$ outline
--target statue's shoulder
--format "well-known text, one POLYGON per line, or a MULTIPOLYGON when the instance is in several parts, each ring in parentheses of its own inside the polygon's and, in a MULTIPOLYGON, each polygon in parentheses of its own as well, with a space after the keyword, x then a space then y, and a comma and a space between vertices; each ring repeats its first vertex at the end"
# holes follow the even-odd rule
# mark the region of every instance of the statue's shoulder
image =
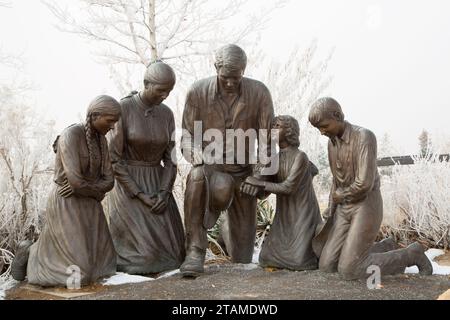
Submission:
POLYGON ((69 145, 73 145, 77 141, 81 139, 84 139, 85 135, 85 131, 84 126, 82 123, 76 123, 78 124, 73 124, 69 126, 64 129, 63 130, 60 135, 57 136, 54 141, 52 147, 55 153, 57 152, 58 145, 61 140, 62 140, 64 144, 69 145))
POLYGON ((58 151, 58 145, 61 138, 62 137, 64 142, 67 143, 67 142, 71 143, 75 139, 80 138, 85 136, 83 124, 79 123, 75 123, 65 128, 60 134, 56 136, 55 140, 52 145, 52 148, 55 153, 58 151))
POLYGON ((138 94, 138 91, 131 91, 129 94, 124 97, 120 99, 120 101, 122 116, 125 116, 128 112, 128 110, 132 108, 132 106, 136 103, 134 97, 134 96, 138 94))
POLYGON ((69 136, 78 135, 83 135, 85 134, 84 129, 84 125, 81 123, 76 123, 67 127, 62 131, 61 135, 71 135, 69 136))
POLYGON ((162 102, 159 106, 160 109, 163 114, 169 117, 172 117, 173 119, 174 115, 173 112, 170 107, 163 103, 162 102))
POLYGON ((295 159, 295 161, 303 164, 310 161, 307 155, 304 151, 297 148, 292 148, 291 151, 291 155, 292 159, 295 159))
POLYGON ((269 90, 267 86, 261 81, 251 78, 244 77, 242 81, 244 82, 245 87, 251 88, 251 89, 269 93, 269 90))
POLYGON ((360 126, 354 125, 352 125, 352 130, 357 132, 360 137, 360 140, 363 141, 369 141, 376 142, 376 136, 371 130, 360 126))
POLYGON ((210 77, 204 78, 196 81, 192 84, 189 90, 189 92, 200 92, 209 90, 209 89, 215 82, 217 78, 216 76, 212 76, 210 77))
POLYGON ((125 102, 133 98, 134 95, 138 94, 138 91, 131 91, 129 94, 122 98, 121 99, 120 101, 123 102, 125 102))
POLYGON ((298 148, 293 148, 293 152, 297 158, 298 157, 304 159, 308 159, 308 157, 306 153, 302 150, 298 148))

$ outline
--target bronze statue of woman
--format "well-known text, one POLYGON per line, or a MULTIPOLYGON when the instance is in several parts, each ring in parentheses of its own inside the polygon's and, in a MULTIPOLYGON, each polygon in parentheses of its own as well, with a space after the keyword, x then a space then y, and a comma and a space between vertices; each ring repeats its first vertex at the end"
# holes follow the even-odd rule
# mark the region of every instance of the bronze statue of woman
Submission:
POLYGON ((54 143, 56 155, 54 180, 55 187, 49 196, 46 213, 46 224, 37 242, 32 245, 26 242, 21 244, 12 266, 12 276, 21 282, 27 274, 29 283, 44 286, 66 286, 72 272, 78 270, 79 285, 87 285, 103 277, 114 275, 116 271, 116 258, 115 251, 101 203, 106 193, 113 188, 114 178, 105 135, 120 118, 120 104, 110 96, 98 96, 89 106, 85 123, 72 125, 64 130, 54 143))
POLYGON ((133 93, 121 100, 122 117, 109 137, 112 162, 116 180, 115 187, 108 197, 111 232, 118 257, 118 271, 134 274, 150 274, 178 268, 185 258, 184 233, 181 217, 172 194, 173 185, 177 172, 175 159, 171 159, 175 144, 173 137, 175 129, 174 117, 172 111, 162 103, 169 95, 175 85, 176 79, 174 72, 170 66, 162 62, 154 62, 148 67, 144 77, 144 91, 133 93))

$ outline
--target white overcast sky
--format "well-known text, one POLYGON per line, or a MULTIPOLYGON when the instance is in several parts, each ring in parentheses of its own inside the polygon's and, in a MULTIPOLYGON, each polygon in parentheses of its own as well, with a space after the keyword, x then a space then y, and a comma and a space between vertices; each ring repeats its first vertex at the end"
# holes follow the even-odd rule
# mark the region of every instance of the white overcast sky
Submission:
MULTIPOLYGON (((319 42, 318 55, 325 57, 331 48, 335 46, 335 52, 327 72, 335 77, 327 93, 340 102, 349 121, 372 129, 379 136, 387 132, 400 152, 416 152, 417 138, 423 128, 436 136, 450 136, 450 98, 450 0, 385 0, 291 0, 286 7, 276 12, 262 36, 262 45, 268 53, 281 59, 296 44, 306 48, 313 38, 317 38, 319 42)), ((56 21, 39 0, 12 0, 13 7, 9 9, 0 8, 0 43, 3 50, 22 53, 26 64, 25 71, 38 89, 30 93, 38 109, 58 121, 58 129, 78 121, 79 115, 83 114, 90 100, 98 94, 106 93, 119 98, 117 91, 109 77, 107 68, 96 63, 92 51, 92 45, 77 37, 56 30, 53 25, 56 21)))

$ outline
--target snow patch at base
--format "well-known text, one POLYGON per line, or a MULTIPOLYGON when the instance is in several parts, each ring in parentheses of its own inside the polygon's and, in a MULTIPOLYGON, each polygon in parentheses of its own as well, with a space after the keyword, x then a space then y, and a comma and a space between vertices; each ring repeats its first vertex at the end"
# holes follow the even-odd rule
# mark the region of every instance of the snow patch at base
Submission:
POLYGON ((111 285, 118 285, 134 283, 138 283, 143 282, 155 280, 153 278, 136 275, 132 275, 120 272, 113 276, 105 280, 106 281, 102 284, 106 286, 111 285))

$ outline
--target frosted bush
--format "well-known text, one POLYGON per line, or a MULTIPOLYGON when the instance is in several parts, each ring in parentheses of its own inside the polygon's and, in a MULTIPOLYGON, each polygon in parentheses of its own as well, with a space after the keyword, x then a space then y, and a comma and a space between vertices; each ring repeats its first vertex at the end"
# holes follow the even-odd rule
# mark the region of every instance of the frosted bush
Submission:
POLYGON ((450 163, 438 161, 436 156, 432 157, 416 157, 414 165, 392 167, 392 173, 382 176, 382 192, 384 203, 384 218, 381 232, 385 235, 391 234, 401 241, 407 243, 414 240, 418 240, 433 247, 449 248, 450 236, 450 163))

